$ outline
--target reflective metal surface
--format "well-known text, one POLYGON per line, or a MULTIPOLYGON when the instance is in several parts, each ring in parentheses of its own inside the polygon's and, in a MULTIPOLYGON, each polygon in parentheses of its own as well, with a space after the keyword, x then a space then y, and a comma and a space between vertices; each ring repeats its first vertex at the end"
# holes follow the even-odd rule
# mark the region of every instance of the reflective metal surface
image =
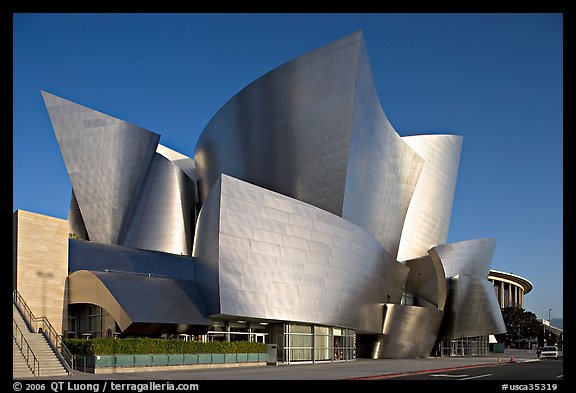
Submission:
POLYGON ((206 198, 208 191, 222 173, 299 200, 340 216, 362 227, 378 239, 391 255, 396 255, 406 212, 424 162, 395 131, 382 111, 375 89, 362 32, 357 32, 291 61, 269 72, 245 88, 224 105, 211 120, 200 136, 194 156, 199 178, 199 197, 202 204, 206 198))
POLYGON ((193 254, 198 261, 197 278, 202 295, 212 300, 217 292, 220 301, 208 304, 209 315, 223 314, 275 320, 304 322, 353 328, 360 332, 380 332, 382 327, 382 315, 373 313, 383 301, 400 302, 408 269, 388 254, 377 240, 364 230, 350 222, 316 207, 222 174, 220 187, 213 187, 201 212, 197 228, 198 233, 193 254))
POLYGON ((156 275, 174 279, 195 280, 195 262, 192 257, 176 255, 168 253, 131 248, 114 245, 103 244, 81 240, 68 239, 68 254, 69 272, 80 270, 128 272, 156 275))
POLYGON ((263 75, 229 100, 211 119, 198 140, 193 159, 159 144, 159 135, 47 93, 42 92, 73 188, 69 214, 69 230, 85 240, 69 240, 70 303, 91 303, 103 306, 129 334, 154 334, 183 326, 210 324, 207 318, 249 318, 350 328, 361 334, 377 334, 373 357, 428 357, 439 333, 442 338, 457 338, 502 333, 504 325, 493 287, 487 279, 496 240, 482 239, 446 244, 463 139, 455 135, 424 135, 400 137, 384 114, 375 87, 363 35, 360 31, 292 60, 263 75))
POLYGON ((43 97, 65 164, 89 238, 93 241, 104 243, 121 244, 123 233, 127 227, 153 157, 159 140, 159 135, 139 127, 42 91, 43 97))
POLYGON ((441 329, 440 338, 459 338, 504 333, 506 329, 494 289, 493 284, 487 280, 495 247, 495 239, 485 238, 452 243, 436 246, 429 250, 430 257, 442 263, 449 288, 444 318, 441 329))
POLYGON ((462 274, 454 277, 450 279, 450 286, 448 300, 445 311, 445 318, 443 322, 439 336, 442 338, 458 338, 478 336, 484 336, 505 333, 506 329, 498 301, 496 297, 492 283, 485 279, 480 280, 471 276, 462 274))
POLYGON ((418 306, 438 308, 439 310, 443 310, 445 306, 447 295, 447 288, 444 270, 440 261, 428 256, 403 262, 410 270, 405 286, 407 290, 414 296, 415 305, 418 306))
POLYGON ((429 250, 430 257, 440 260, 444 268, 446 279, 459 274, 465 274, 479 279, 486 280, 488 276, 496 243, 496 240, 492 238, 484 238, 439 245, 429 250))
POLYGON ((170 160, 159 154, 155 154, 131 221, 122 244, 131 247, 161 251, 184 255, 191 255, 195 209, 195 183, 177 166, 170 160))
POLYGON ((384 323, 382 331, 374 345, 372 355, 372 359, 385 358, 408 358, 429 357, 437 338, 438 330, 442 321, 443 311, 433 308, 419 307, 406 305, 392 304, 385 304, 385 309, 384 323))
POLYGON ((194 155, 199 178, 199 198, 203 205, 209 190, 223 173, 316 206, 335 214, 341 215, 347 170, 348 150, 360 47, 363 41, 362 34, 358 32, 299 57, 267 73, 243 89, 222 107, 210 121, 199 138, 194 155))
POLYGON ((431 247, 446 243, 447 239, 458 171, 463 137, 456 135, 419 135, 415 136, 402 137, 403 141, 407 143, 415 152, 425 160, 423 168, 409 205, 403 227, 397 259, 401 261, 426 256, 428 251, 431 247))
POLYGON ((362 40, 360 48, 351 134, 342 217, 365 229, 377 239, 392 256, 396 257, 406 213, 424 163, 423 159, 407 145, 396 132, 384 114, 376 91, 365 45, 362 40))
POLYGON ((184 255, 191 255, 197 195, 195 183, 195 166, 193 160, 164 146, 158 145, 159 135, 47 93, 42 92, 60 147, 73 188, 73 193, 69 215, 71 232, 82 238, 102 243, 117 244, 184 255))
POLYGON ((152 334, 155 327, 160 327, 167 324, 172 325, 183 334, 194 325, 210 325, 211 323, 207 318, 205 309, 197 288, 194 282, 187 280, 178 280, 132 273, 100 272, 80 270, 68 275, 69 304, 84 303, 94 304, 102 307, 110 313, 124 333, 143 333, 152 334))

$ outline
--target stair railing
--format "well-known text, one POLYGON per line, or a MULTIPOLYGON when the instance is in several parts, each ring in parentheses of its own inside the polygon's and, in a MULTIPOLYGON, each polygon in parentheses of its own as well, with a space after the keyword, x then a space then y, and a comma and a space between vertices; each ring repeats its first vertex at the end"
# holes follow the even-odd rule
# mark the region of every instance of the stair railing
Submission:
POLYGON ((65 345, 61 336, 56 331, 46 317, 35 317, 31 310, 17 290, 13 291, 14 296, 13 301, 21 313, 32 332, 42 333, 57 355, 69 374, 73 368, 73 355, 65 345))
POLYGON ((18 326, 16 320, 13 319, 13 338, 16 344, 23 356, 29 369, 31 370, 34 377, 40 377, 40 364, 38 360, 27 341, 22 332, 18 326))

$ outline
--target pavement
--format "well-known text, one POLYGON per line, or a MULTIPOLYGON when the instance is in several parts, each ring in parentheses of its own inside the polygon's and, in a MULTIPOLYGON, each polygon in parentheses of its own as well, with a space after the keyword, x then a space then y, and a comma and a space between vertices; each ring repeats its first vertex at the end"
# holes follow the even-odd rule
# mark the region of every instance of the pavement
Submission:
POLYGON ((535 351, 507 349, 504 353, 491 353, 487 355, 463 357, 434 357, 415 359, 357 359, 353 361, 309 364, 294 364, 271 366, 224 367, 220 368, 201 369, 150 371, 143 371, 103 374, 94 374, 75 371, 70 376, 58 377, 43 377, 42 380, 146 380, 150 381, 173 380, 318 380, 365 380, 387 378, 392 378, 400 376, 459 369, 497 365, 504 366, 517 363, 539 361, 535 351))

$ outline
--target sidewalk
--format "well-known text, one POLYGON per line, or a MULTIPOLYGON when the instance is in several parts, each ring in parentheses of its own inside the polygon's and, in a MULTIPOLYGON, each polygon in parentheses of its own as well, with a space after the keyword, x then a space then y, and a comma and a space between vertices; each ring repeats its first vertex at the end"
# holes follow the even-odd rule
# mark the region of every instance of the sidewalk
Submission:
POLYGON ((332 380, 355 379, 367 379, 378 376, 387 376, 392 377, 401 375, 475 367, 498 364, 499 356, 503 365, 514 362, 538 361, 536 353, 528 350, 507 350, 502 354, 492 353, 486 356, 429 358, 413 359, 359 359, 348 362, 305 364, 296 364, 273 366, 259 366, 203 369, 154 371, 142 371, 126 373, 96 374, 83 373, 76 371, 71 376, 40 378, 44 380, 153 380, 190 380, 194 381, 201 380, 332 380))

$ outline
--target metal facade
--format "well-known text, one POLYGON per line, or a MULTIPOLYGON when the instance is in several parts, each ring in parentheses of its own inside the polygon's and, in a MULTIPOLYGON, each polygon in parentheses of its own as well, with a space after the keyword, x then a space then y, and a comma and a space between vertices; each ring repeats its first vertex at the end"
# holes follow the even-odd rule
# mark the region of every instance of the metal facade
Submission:
POLYGON ((406 213, 425 161, 407 145, 396 132, 386 117, 381 107, 375 87, 365 46, 363 40, 359 48, 360 54, 359 59, 350 143, 342 217, 362 227, 374 236, 392 256, 396 256, 406 213))
POLYGON ((78 204, 89 237, 92 241, 104 243, 121 244, 123 235, 128 225, 157 146, 160 135, 42 91, 43 96, 78 204))
POLYGON ((195 244, 194 256, 204 268, 197 269, 197 281, 204 284, 210 282, 220 288, 208 288, 205 295, 211 298, 218 290, 219 302, 209 313, 275 320, 313 323, 353 328, 359 331, 372 332, 381 331, 382 313, 375 313, 384 299, 399 303, 409 269, 399 263, 366 231, 346 220, 313 206, 222 174, 220 186, 213 189, 215 204, 209 195, 211 222, 219 221, 219 226, 213 225, 208 236, 202 225, 204 217, 200 218, 198 228, 210 241, 195 244), (206 272, 205 278, 200 272, 206 272))
POLYGON ((463 137, 456 135, 419 135, 402 138, 417 154, 424 158, 425 162, 409 206, 403 226, 397 259, 401 261, 426 256, 429 248, 446 243, 447 239, 459 165, 463 137))
POLYGON ((440 245, 432 248, 429 253, 432 258, 440 261, 443 265, 447 281, 448 291, 448 299, 445 310, 446 314, 440 332, 440 338, 458 338, 505 333, 506 329, 498 301, 495 294, 493 284, 487 280, 496 243, 495 239, 485 238, 440 245))
POLYGON ((68 263, 70 273, 79 270, 122 272, 128 272, 165 277, 174 279, 196 281, 194 257, 177 255, 169 253, 145 250, 115 245, 103 244, 89 241, 68 239, 68 263))
POLYGON ((355 33, 333 43, 297 58, 267 73, 243 89, 222 107, 210 121, 199 138, 194 155, 199 178, 199 197, 202 205, 210 188, 218 181, 220 174, 225 173, 234 177, 319 207, 334 214, 341 215, 346 177, 350 134, 359 54, 362 41, 362 33, 355 33))
POLYGON ((429 357, 437 338, 438 330, 442 321, 443 311, 434 308, 420 307, 396 304, 385 304, 385 319, 382 331, 375 343, 372 354, 372 358, 376 359, 381 358, 408 358, 429 357))
POLYGON ((101 304, 129 333, 150 334, 176 329, 177 325, 209 325, 208 318, 249 319, 342 327, 377 336, 373 357, 415 357, 428 356, 436 339, 469 337, 501 333, 505 329, 494 291, 487 278, 495 245, 494 239, 482 239, 446 244, 462 145, 461 135, 422 135, 401 137, 391 125, 380 104, 361 30, 286 63, 255 80, 223 105, 202 131, 192 158, 159 144, 159 135, 50 94, 42 93, 72 185, 69 219, 69 230, 83 240, 70 240, 70 302, 101 304))
POLYGON ((424 161, 395 131, 382 110, 374 84, 362 32, 357 32, 289 62, 266 74, 245 88, 224 105, 207 125, 199 139, 194 156, 198 170, 200 202, 204 201, 208 190, 222 172, 226 174, 302 201, 347 219, 368 231, 394 256, 397 252, 405 216, 424 161))
POLYGON ((447 284, 443 267, 441 261, 428 256, 403 262, 410 270, 405 286, 406 291, 414 296, 415 305, 420 306, 437 308, 442 311, 445 307, 447 296, 447 284))
POLYGON ((195 207, 195 183, 175 164, 160 154, 155 154, 141 194, 122 245, 131 247, 161 251, 184 255, 191 255, 195 207))
POLYGON ((480 336, 505 333, 506 329, 498 301, 497 300, 492 283, 485 279, 481 280, 475 278, 468 275, 462 274, 454 277, 450 279, 449 300, 446 306, 445 315, 439 335, 442 338, 456 339, 465 337, 480 336))
POLYGON ((199 325, 207 326, 211 324, 206 315, 206 311, 195 282, 187 280, 179 280, 133 273, 104 272, 79 270, 69 275, 68 280, 68 304, 95 304, 107 310, 113 317, 123 332, 133 332, 153 334, 167 325, 171 326, 180 333, 185 333, 199 325))
POLYGON ((429 251, 430 256, 440 261, 444 269, 446 278, 450 278, 458 274, 466 274, 478 279, 487 280, 496 243, 496 240, 492 238, 484 238, 439 245, 432 248, 429 251))

